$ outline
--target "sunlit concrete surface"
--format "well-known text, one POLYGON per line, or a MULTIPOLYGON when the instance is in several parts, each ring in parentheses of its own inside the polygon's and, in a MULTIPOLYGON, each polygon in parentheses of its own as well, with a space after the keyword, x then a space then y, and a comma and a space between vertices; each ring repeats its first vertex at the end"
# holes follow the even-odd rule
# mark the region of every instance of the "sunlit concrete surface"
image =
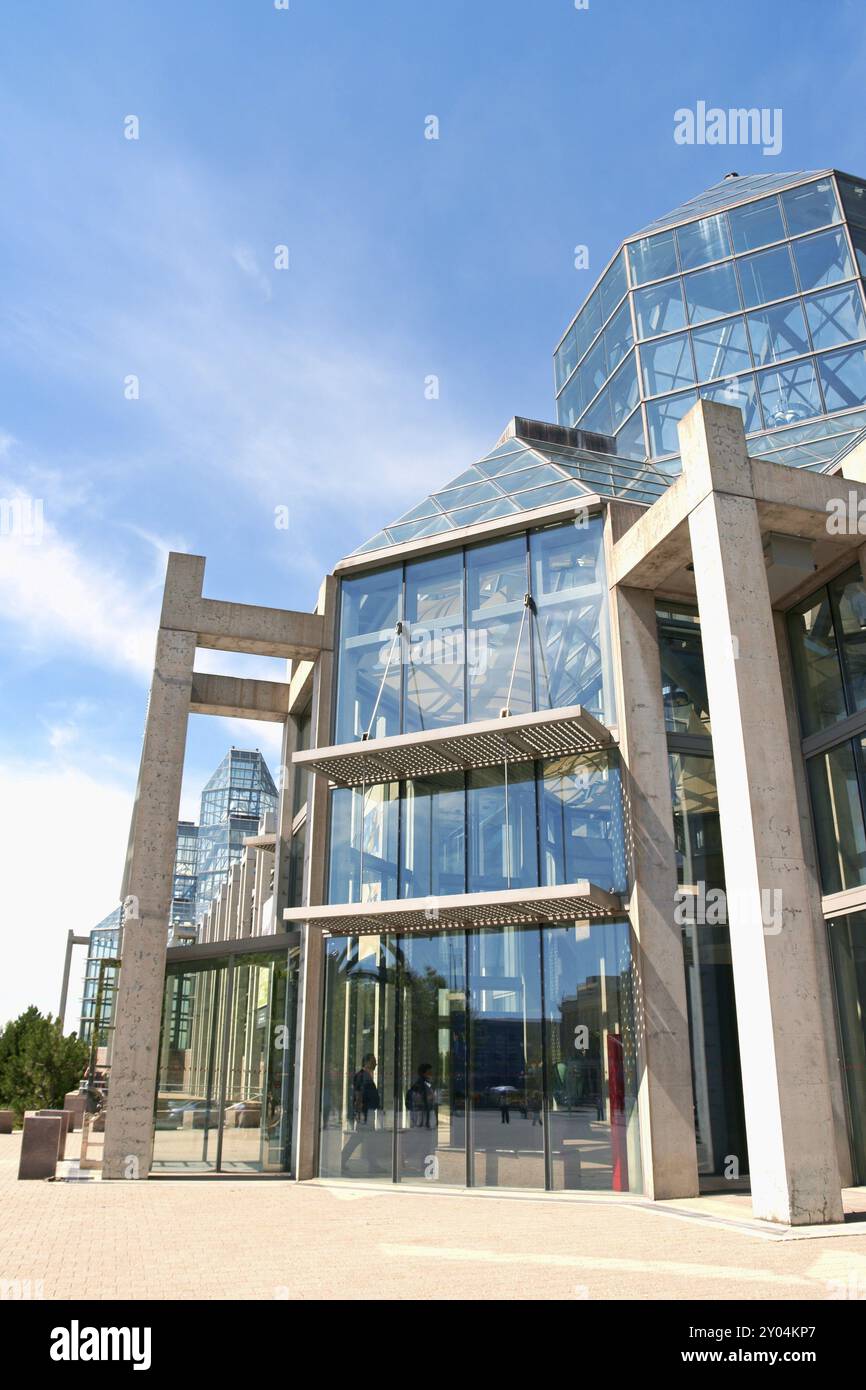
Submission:
MULTIPOLYGON (((47 1299, 461 1299, 804 1299, 866 1298, 866 1223, 817 1230, 815 1237, 749 1222, 749 1198, 739 1193, 649 1207, 641 1198, 556 1198, 517 1193, 469 1195, 343 1184, 295 1183, 282 1178, 237 1180, 232 1177, 107 1183, 99 1181, 16 1182, 20 1135, 0 1136, 0 1281, 26 1281, 47 1299)), ((70 1139, 71 1162, 63 1171, 74 1175, 78 1134, 70 1139)), ((862 1192, 850 1195, 846 1206, 866 1205, 862 1192)))

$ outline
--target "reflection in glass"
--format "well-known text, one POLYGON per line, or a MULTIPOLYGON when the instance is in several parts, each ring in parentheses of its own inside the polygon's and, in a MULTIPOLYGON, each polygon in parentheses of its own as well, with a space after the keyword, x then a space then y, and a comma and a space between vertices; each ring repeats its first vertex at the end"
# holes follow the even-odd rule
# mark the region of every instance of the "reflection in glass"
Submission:
POLYGON ((467 774, 468 893, 493 892, 505 889, 537 887, 538 881, 534 764, 521 763, 507 767, 473 770, 467 774))
POLYGON ((843 1073, 846 1089, 855 1184, 866 1184, 866 913, 862 910, 829 920, 827 926, 835 989, 838 1022, 842 1048, 843 1073))
POLYGON ((668 231, 656 235, 642 238, 628 245, 629 262, 632 285, 639 285, 652 280, 661 279, 669 275, 675 274, 678 268, 677 261, 676 245, 673 231, 668 231))
POLYGON ((683 281, 690 324, 698 324, 737 311, 741 308, 736 278, 732 263, 727 262, 685 277, 683 281))
POLYGON ((817 362, 827 410, 832 411, 866 403, 866 353, 861 346, 818 356, 817 362))
POLYGON ((810 346, 801 302, 796 299, 747 316, 747 320, 752 349, 756 365, 763 366, 808 352, 810 346))
POLYGON ((398 566, 389 569, 344 580, 341 586, 340 639, 336 729, 336 742, 348 742, 360 738, 370 728, 371 737, 383 737, 399 733, 400 643, 396 635, 396 624, 400 614, 402 576, 398 566))
POLYGON ((840 217, 831 180, 825 179, 795 188, 782 191, 781 198, 789 234, 795 236, 839 221, 840 217))
POLYGON ((636 323, 639 338, 644 338, 686 327, 686 317, 680 278, 676 279, 638 291, 633 295, 636 323))
POLYGON ((635 984, 627 922, 597 924, 581 923, 543 928, 545 1069, 550 1158, 550 1185, 554 1190, 641 1191, 641 1176, 637 1102, 638 1085, 637 1042, 633 1025, 635 984))
POLYGON ((541 848, 541 882, 545 885, 572 883, 585 879, 606 891, 624 892, 627 886, 623 844, 622 806, 619 767, 603 754, 553 760, 543 765, 543 777, 539 784, 539 829, 541 848))
POLYGON ((848 712, 853 713, 866 707, 866 586, 860 576, 859 568, 855 567, 833 581, 829 587, 833 605, 837 635, 841 648, 848 698, 848 712))
POLYGON ((791 295, 796 292, 790 252, 786 245, 739 260, 737 264, 744 304, 748 308, 791 295))
POLYGON ((464 779, 461 774, 444 774, 434 778, 410 780, 405 783, 402 796, 400 838, 401 850, 400 896, 406 898, 465 892, 465 800, 464 779))
POLYGON ((694 383, 695 379, 688 333, 682 333, 643 345, 640 350, 645 394, 650 396, 681 388, 694 383))
POLYGON ((717 214, 677 228, 676 232, 682 269, 686 271, 726 257, 730 254, 730 245, 726 222, 723 214, 717 214))
POLYGON ((525 608, 524 599, 527 592, 527 549, 525 536, 472 548, 467 553, 467 665, 468 687, 467 720, 472 721, 497 718, 506 706, 512 715, 531 710, 529 625, 523 618, 525 608))
POLYGON ((627 288, 625 266, 623 255, 619 253, 602 279, 596 292, 599 298, 602 322, 607 320, 625 293, 627 288))
POLYGON ((763 422, 755 377, 750 372, 728 378, 724 383, 701 386, 699 393, 701 397, 736 406, 742 412, 745 432, 749 433, 763 428, 763 422))
POLYGON ((683 605, 666 604, 657 609, 658 634, 666 731, 672 733, 709 735, 711 728, 699 619, 696 611, 683 605))
POLYGON ((859 289, 854 284, 841 289, 810 297, 805 304, 813 345, 817 349, 829 348, 841 343, 858 339, 866 336, 866 321, 859 289))
POLYGON ((812 361, 808 359, 785 367, 778 367, 761 373, 758 378, 762 406, 767 429, 809 418, 822 410, 815 370, 812 361))
POLYGON ((785 231, 777 197, 769 197, 730 210, 729 217, 735 252, 740 252, 753 250, 784 238, 785 231))
POLYGON ((822 890, 826 895, 866 883, 866 833, 858 783, 856 759, 859 743, 846 743, 807 760, 814 824, 819 856, 822 890))
POLYGON ((329 901, 333 903, 352 903, 388 900, 397 897, 397 863, 399 783, 390 783, 354 788, 335 788, 331 794, 329 901))
POLYGON ((506 927, 469 932, 470 1078, 472 1173, 474 1185, 492 1187, 545 1188, 543 1093, 544 1089, 541 990, 540 930, 506 927))
POLYGON ((408 628, 405 632, 403 732, 413 732, 464 722, 463 556, 459 551, 406 565, 405 613, 408 628))
POLYGON ((853 277, 853 270, 844 233, 839 229, 799 240, 793 243, 794 257, 802 291, 814 289, 853 277))
POLYGON ((580 704, 608 723, 614 720, 612 684, 607 636, 607 605, 604 580, 603 529, 601 517, 589 517, 586 526, 553 527, 534 532, 530 538, 532 590, 536 613, 533 625, 536 696, 536 708, 543 709, 580 704))
POLYGON ((827 590, 823 589, 800 604, 788 614, 788 627, 802 732, 807 735, 828 727, 847 714, 832 611, 827 590))
POLYGON ((738 317, 724 323, 693 330, 691 334, 698 380, 702 381, 718 377, 727 377, 750 369, 752 365, 743 319, 738 317))
POLYGON ((604 344, 608 370, 612 372, 627 354, 633 344, 633 337, 629 301, 625 301, 604 330, 604 344))
POLYGON ((663 398, 647 403, 647 417, 650 439, 651 454, 656 455, 677 452, 679 446, 677 424, 697 400, 697 394, 694 390, 682 394, 663 398))

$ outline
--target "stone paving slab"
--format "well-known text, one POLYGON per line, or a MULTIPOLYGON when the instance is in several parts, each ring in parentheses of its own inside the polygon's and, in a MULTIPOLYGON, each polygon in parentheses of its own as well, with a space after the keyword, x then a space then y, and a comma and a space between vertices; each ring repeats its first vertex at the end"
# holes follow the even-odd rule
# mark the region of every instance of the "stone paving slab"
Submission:
POLYGON ((747 1230, 699 1221, 634 1203, 555 1201, 358 1188, 339 1184, 300 1184, 278 1179, 164 1180, 141 1183, 15 1182, 20 1136, 0 1136, 0 1282, 0 1297, 9 1296, 15 1281, 27 1281, 47 1299, 433 1299, 811 1299, 866 1298, 866 1231, 845 1240, 758 1240, 747 1230))

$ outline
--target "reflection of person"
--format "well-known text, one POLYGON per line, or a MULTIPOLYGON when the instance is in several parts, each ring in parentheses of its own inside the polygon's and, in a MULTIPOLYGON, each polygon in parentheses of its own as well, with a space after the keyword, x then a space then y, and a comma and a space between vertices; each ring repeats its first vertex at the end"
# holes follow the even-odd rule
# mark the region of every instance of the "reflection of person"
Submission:
POLYGON ((354 1129, 343 1148, 341 1156, 341 1168, 344 1172, 348 1160, 359 1146, 366 1158, 369 1173, 383 1171, 375 1161, 375 1155, 371 1147, 376 1126, 376 1115, 381 1106, 381 1099, 374 1076, 378 1061, 373 1053, 364 1055, 361 1069, 353 1075, 351 1103, 354 1129))
POLYGON ((510 1113, 509 1094, 507 1089, 503 1088, 500 1094, 501 1124, 510 1124, 510 1113))
POLYGON ((423 1063, 419 1065, 416 1077, 409 1089, 407 1096, 407 1103, 410 1114, 410 1126, 415 1127, 431 1128, 431 1117, 435 1104, 435 1093, 432 1082, 432 1064, 423 1063))

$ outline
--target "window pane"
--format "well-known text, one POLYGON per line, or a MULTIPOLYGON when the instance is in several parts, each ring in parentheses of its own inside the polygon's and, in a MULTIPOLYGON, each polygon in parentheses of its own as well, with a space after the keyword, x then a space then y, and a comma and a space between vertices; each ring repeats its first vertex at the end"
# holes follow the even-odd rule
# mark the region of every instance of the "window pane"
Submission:
POLYGON ((681 395, 664 398, 647 404, 647 414, 651 454, 657 455, 677 452, 679 447, 677 423, 696 401, 698 395, 694 390, 681 395))
POLYGON ((828 932, 844 1064, 844 1072, 850 1115, 850 1132, 855 1169, 854 1183, 866 1184, 866 912, 862 911, 843 915, 828 922, 828 932))
POLYGON ((404 628, 404 733, 463 723, 464 707, 463 557, 460 551, 409 564, 406 568, 406 617, 408 626, 404 628))
POLYGON ((662 677, 662 687, 666 730, 671 733, 707 735, 711 729, 699 620, 696 613, 684 607, 666 605, 657 610, 658 638, 662 677))
POLYGON ((756 365, 761 366, 809 352, 809 344, 804 313, 800 301, 796 300, 747 316, 747 320, 753 355, 756 365))
POLYGON ((562 759, 544 764, 543 777, 539 784, 542 884, 550 886, 587 880, 612 892, 624 892, 626 888, 619 772, 618 768, 605 754, 562 759))
POLYGON ((699 394, 703 398, 737 406, 743 415, 745 432, 750 433, 764 428, 755 379, 751 372, 731 377, 719 385, 701 387, 699 394))
POLYGON ((555 376, 556 390, 560 389, 571 373, 577 361, 577 354, 575 330, 574 324, 568 331, 559 347, 554 354, 555 376))
POLYGON ((600 330, 602 323, 598 293, 593 293, 579 314, 575 324, 575 337, 577 358, 580 359, 600 330))
POLYGON ((512 715, 531 710, 529 630, 527 623, 520 624, 524 611, 524 596, 527 591, 526 542, 522 536, 493 544, 473 547, 466 553, 468 621, 466 661, 468 681, 467 720, 497 719, 505 705, 511 683, 509 706, 512 715))
POLYGON ((400 643, 396 635, 396 623, 400 613, 402 578, 399 567, 342 581, 341 589, 340 643, 336 731, 336 742, 349 742, 367 732, 375 708, 375 724, 370 730, 371 737, 383 737, 399 733, 400 643))
POLYGON ((736 318, 725 323, 694 330, 691 334, 698 380, 704 380, 722 376, 730 376, 752 366, 743 318, 736 318))
POLYGON ((695 383, 688 333, 683 333, 641 347, 640 352, 643 375, 645 394, 656 395, 695 383))
POLYGON ((628 251, 632 285, 639 285, 652 280, 661 279, 678 271, 673 230, 654 236, 643 238, 629 245, 628 251))
POLYGON ((509 767, 506 777, 502 767, 470 771, 467 776, 468 856, 468 892, 472 893, 538 887, 538 871, 536 829, 536 793, 533 763, 523 763, 509 767))
POLYGON ((641 410, 637 409, 632 415, 616 436, 616 451, 619 456, 631 459, 645 460, 647 451, 641 410))
POLYGON ((724 885, 724 867, 714 761, 712 757, 672 753, 669 757, 677 864, 677 878, 680 885, 696 886, 702 883, 716 888, 724 885))
POLYGON ((639 394, 635 356, 633 353, 621 366, 615 375, 611 378, 608 390, 612 421, 611 432, 615 431, 631 412, 639 399, 639 394))
POLYGON ((831 607, 826 588, 799 605, 788 616, 788 628, 802 731, 806 736, 828 727, 846 716, 847 712, 831 607))
POLYGON ((839 221, 840 217, 831 180, 824 179, 801 187, 787 190, 780 194, 790 235, 808 232, 839 221))
POLYGON ((792 244, 801 287, 805 291, 819 288, 837 281, 852 278, 854 273, 844 234, 841 230, 834 230, 800 240, 792 244))
POLYGON ((409 780, 404 785, 401 806, 400 841, 401 845, 400 896, 406 898, 446 895, 465 892, 465 797, 463 775, 459 774, 442 774, 434 778, 409 780))
POLYGON ((599 339, 584 359, 576 372, 581 382, 581 393, 585 404, 591 401, 606 380, 607 374, 603 337, 599 339))
POLYGON ((643 338, 685 327, 685 312, 680 281, 678 278, 664 284, 638 291, 634 296, 634 302, 638 336, 643 338))
POLYGON ((770 429, 821 413, 822 409, 814 368, 810 360, 785 367, 779 367, 760 374, 758 378, 766 426, 770 429))
POLYGON ((854 248, 858 271, 861 276, 866 275, 866 229, 851 225, 849 228, 854 248))
POLYGON ((866 403, 866 355, 863 348, 859 347, 818 356, 817 362, 828 412, 866 403))
POLYGON ((557 526, 538 531, 530 536, 532 588, 537 614, 534 629, 537 708, 542 709, 581 704, 605 722, 613 722, 612 681, 607 655, 605 580, 603 549, 603 524, 600 516, 592 516, 587 526, 557 526))
POLYGON ((740 260, 737 264, 745 307, 753 307, 765 302, 783 298, 796 292, 790 254, 787 245, 740 260))
POLYGON ((693 324, 720 317, 741 309, 735 274, 732 263, 726 263, 686 277, 683 282, 688 310, 689 322, 693 324))
POLYGON ((856 773, 853 744, 846 743, 825 754, 809 759, 807 763, 820 868, 822 891, 827 894, 858 886, 866 882, 866 838, 856 773))
POLYGON ((620 253, 602 280, 597 291, 599 297, 602 322, 607 320, 614 309, 626 292, 626 276, 624 258, 620 253))
POLYGON ((830 347, 866 336, 866 320, 864 316, 860 291, 856 285, 814 296, 804 301, 814 347, 818 349, 830 347))
POLYGON ((681 266, 684 271, 724 258, 730 254, 730 244, 726 221, 721 213, 678 228, 676 232, 681 266))
POLYGON ((838 181, 844 212, 848 221, 866 227, 866 185, 839 175, 838 181))
POLYGON ((842 656, 845 669, 849 696, 850 713, 866 707, 866 587, 857 569, 839 577, 829 585, 835 611, 838 637, 842 647, 842 656))
POLYGON ((609 391, 605 388, 582 417, 579 423, 582 428, 607 435, 613 434, 613 424, 609 391))
POLYGON ((551 1180, 553 1190, 638 1191, 642 1190, 637 1100, 639 1067, 634 1002, 636 987, 628 925, 622 922, 543 927, 546 1089, 547 1093, 551 1180))
POLYGON ((735 251, 740 252, 753 250, 784 238, 785 232, 777 197, 773 196, 762 200, 731 209, 729 213, 731 231, 735 251))
POLYGON ((337 788, 331 792, 331 815, 329 901, 333 903, 349 903, 381 901, 397 897, 397 859, 399 796, 399 783, 371 785, 365 789, 337 788))
POLYGON ((557 400, 557 418, 559 423, 570 427, 575 425, 586 404, 583 397, 581 376, 579 371, 574 373, 557 400))
POLYGON ((630 308, 627 299, 608 325, 604 332, 604 341, 608 370, 613 371, 619 363, 627 354, 633 344, 630 308))

